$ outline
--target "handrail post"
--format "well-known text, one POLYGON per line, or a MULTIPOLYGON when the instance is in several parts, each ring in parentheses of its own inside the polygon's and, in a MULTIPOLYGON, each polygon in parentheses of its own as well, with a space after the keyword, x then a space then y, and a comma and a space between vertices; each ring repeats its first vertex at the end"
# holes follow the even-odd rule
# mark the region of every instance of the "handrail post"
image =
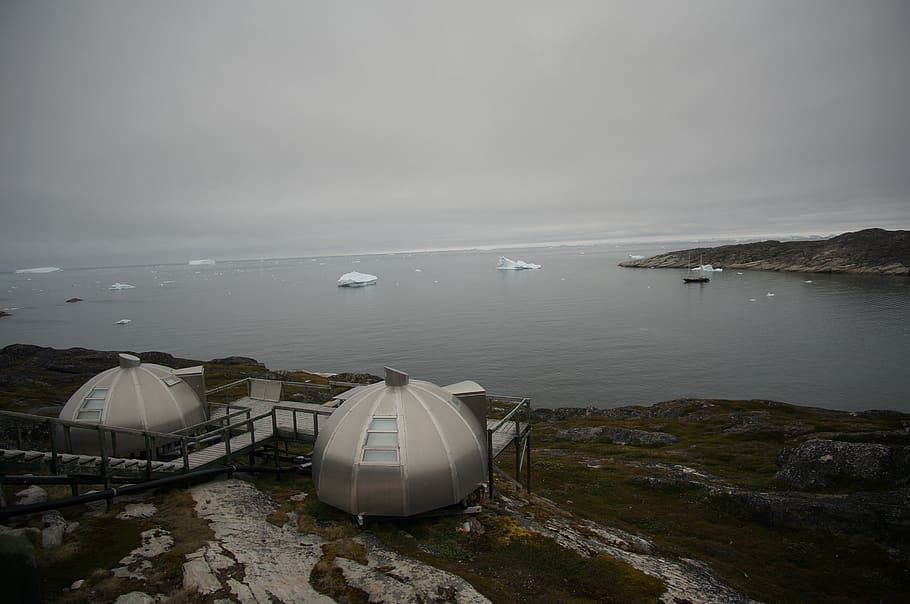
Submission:
POLYGON ((64 441, 65 451, 70 454, 72 454, 72 450, 71 427, 65 424, 63 427, 64 437, 64 441))
POLYGON ((318 437, 319 429, 318 415, 317 413, 313 413, 313 422, 314 436, 314 440, 318 437))
POLYGON ((14 420, 16 429, 16 441, 18 450, 22 450, 21 426, 20 422, 18 420, 14 420))
POLYGON ((528 495, 532 494, 531 493, 531 443, 530 428, 527 434, 525 442, 527 456, 526 465, 526 490, 528 495))
MULTIPOLYGON (((105 429, 100 426, 97 429, 98 440, 100 448, 100 453, 102 462, 101 469, 101 475, 104 480, 105 489, 108 490, 111 488, 111 483, 109 471, 109 460, 106 449, 106 445, 104 435, 105 429)), ((111 499, 107 499, 109 510, 111 506, 111 499)))
POLYGON ((226 459, 229 465, 231 462, 231 457, 230 434, 230 427, 223 429, 223 437, 225 448, 226 459))
POLYGON ((51 471, 53 475, 57 475, 58 468, 56 435, 56 431, 52 422, 48 420, 48 424, 50 428, 50 433, 51 455, 52 453, 51 462, 51 471))
POLYGON ((145 443, 146 469, 146 479, 149 480, 151 479, 151 465, 152 461, 151 457, 151 438, 149 434, 145 431, 143 432, 145 443))
POLYGON ((111 443, 112 447, 111 456, 113 457, 117 457, 116 453, 117 443, 116 434, 115 430, 110 432, 111 438, 111 443))
POLYGON ((492 501, 494 494, 494 473, 493 450, 493 431, 489 429, 487 430, 488 462, 488 487, 489 499, 492 501))
POLYGON ((256 444, 255 437, 255 429, 254 424, 256 423, 252 421, 248 421, 249 426, 250 440, 249 465, 255 465, 254 461, 255 457, 254 453, 256 444))
MULTIPOLYGON (((278 438, 277 419, 276 412, 273 406, 271 415, 273 431, 272 435, 274 447, 274 461, 276 469, 280 467, 279 456, 279 447, 278 438)), ((280 481, 280 473, 276 473, 277 480, 280 481)))
POLYGON ((295 441, 299 439, 298 434, 297 415, 297 411, 296 409, 291 412, 294 437, 295 441))
POLYGON ((183 461, 183 472, 184 474, 189 472, 189 464, 188 455, 187 438, 181 438, 181 450, 183 461))

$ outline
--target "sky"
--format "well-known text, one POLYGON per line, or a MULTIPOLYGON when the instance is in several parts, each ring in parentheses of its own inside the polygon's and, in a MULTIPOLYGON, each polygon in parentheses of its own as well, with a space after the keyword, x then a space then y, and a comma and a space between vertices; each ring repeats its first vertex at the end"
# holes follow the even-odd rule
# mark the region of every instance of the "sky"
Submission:
POLYGON ((0 270, 49 265, 65 267, 320 255, 585 240, 621 241, 799 234, 830 234, 869 227, 910 228, 910 1, 718 0, 515 2, 273 2, 159 2, 0 0, 0 270))

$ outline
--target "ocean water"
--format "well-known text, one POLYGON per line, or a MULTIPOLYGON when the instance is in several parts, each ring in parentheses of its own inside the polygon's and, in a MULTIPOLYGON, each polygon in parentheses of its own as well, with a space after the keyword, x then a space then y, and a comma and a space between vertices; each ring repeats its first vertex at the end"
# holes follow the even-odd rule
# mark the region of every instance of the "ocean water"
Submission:
POLYGON ((0 274, 0 306, 14 315, 0 319, 0 346, 12 343, 134 351, 159 350, 200 360, 232 355, 252 356, 274 369, 381 372, 385 364, 440 385, 471 378, 496 394, 531 396, 534 406, 612 406, 648 403, 680 397, 758 398, 842 409, 885 408, 910 411, 910 279, 860 275, 818 275, 730 270, 712 274, 709 285, 684 285, 682 270, 623 269, 616 265, 630 254, 649 255, 676 248, 591 246, 529 249, 224 262, 211 266, 169 265, 68 270, 47 274, 0 274), (379 275, 378 285, 355 289, 336 288, 338 276, 353 269, 379 275), (500 254, 544 265, 540 271, 499 271, 493 267, 500 254), (132 283, 133 289, 109 291, 114 282, 132 283), (67 305, 70 297, 85 301, 67 305))

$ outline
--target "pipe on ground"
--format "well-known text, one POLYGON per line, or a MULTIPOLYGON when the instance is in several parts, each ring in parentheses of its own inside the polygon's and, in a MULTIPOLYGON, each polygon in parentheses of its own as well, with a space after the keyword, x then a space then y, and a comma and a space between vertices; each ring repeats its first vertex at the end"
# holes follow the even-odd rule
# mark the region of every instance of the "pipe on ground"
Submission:
MULTIPOLYGON (((236 472, 249 473, 265 473, 280 474, 288 472, 305 472, 310 470, 310 463, 299 466, 277 468, 265 466, 254 466, 236 465, 200 470, 184 474, 180 474, 137 484, 131 484, 118 488, 113 488, 51 501, 22 505, 14 505, 0 508, 0 521, 4 521, 10 517, 41 512, 88 503, 95 501, 111 499, 117 496, 132 494, 155 488, 192 480, 211 477, 224 473, 232 474, 236 472)), ((51 478, 55 477, 20 477, 24 478, 51 478)), ((5 477, 3 481, 8 483, 10 477, 5 477)))

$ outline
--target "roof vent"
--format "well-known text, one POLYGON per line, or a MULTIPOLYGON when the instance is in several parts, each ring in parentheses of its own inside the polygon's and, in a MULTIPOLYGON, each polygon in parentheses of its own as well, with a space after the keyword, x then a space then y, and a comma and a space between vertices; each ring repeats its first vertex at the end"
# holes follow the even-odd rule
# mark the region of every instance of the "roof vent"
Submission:
POLYGON ((402 372, 389 367, 385 367, 385 382, 387 386, 406 386, 409 382, 409 378, 408 374, 402 372))
POLYGON ((121 368, 127 368, 138 367, 141 363, 140 359, 136 356, 130 354, 122 353, 118 355, 119 357, 119 363, 121 368))

